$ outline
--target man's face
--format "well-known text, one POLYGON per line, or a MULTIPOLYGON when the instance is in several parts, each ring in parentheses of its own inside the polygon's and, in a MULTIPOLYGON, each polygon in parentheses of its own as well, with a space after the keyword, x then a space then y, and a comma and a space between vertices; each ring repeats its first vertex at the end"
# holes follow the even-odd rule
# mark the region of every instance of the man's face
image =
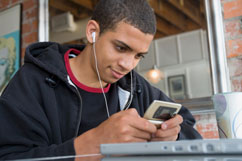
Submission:
POLYGON ((109 83, 113 83, 117 81, 136 67, 141 58, 147 54, 150 44, 153 39, 153 35, 149 34, 145 34, 138 29, 124 22, 120 22, 116 27, 115 30, 109 30, 101 34, 101 36, 97 39, 95 44, 99 70, 102 81, 109 83))

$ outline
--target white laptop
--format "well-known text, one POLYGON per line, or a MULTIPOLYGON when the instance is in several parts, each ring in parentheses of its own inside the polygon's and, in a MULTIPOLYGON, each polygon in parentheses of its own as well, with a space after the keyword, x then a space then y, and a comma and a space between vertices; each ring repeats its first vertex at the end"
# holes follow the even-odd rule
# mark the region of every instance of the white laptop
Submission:
POLYGON ((210 155, 206 156, 198 155, 187 156, 183 155, 179 155, 174 156, 136 156, 112 157, 106 157, 101 160, 104 161, 242 161, 242 157, 237 155, 210 155))
POLYGON ((183 154, 188 155, 202 155, 200 154, 219 155, 223 154, 230 155, 241 155, 242 157, 242 139, 210 139, 206 140, 192 140, 170 141, 157 142, 135 143, 128 143, 106 144, 101 144, 100 148, 101 154, 106 155, 179 155, 183 154))

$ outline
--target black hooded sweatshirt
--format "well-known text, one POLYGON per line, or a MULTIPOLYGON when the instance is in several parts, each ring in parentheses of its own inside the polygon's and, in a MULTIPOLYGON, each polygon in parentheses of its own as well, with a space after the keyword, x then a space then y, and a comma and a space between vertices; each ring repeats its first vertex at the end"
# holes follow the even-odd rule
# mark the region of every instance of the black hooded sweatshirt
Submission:
MULTIPOLYGON (((81 123, 82 109, 82 97, 76 88, 70 81, 65 66, 64 55, 71 47, 80 51, 84 50, 84 46, 76 45, 65 46, 50 42, 31 44, 26 50, 24 65, 20 69, 11 80, 5 89, 0 98, 0 159, 15 159, 75 155, 74 144, 74 140, 78 135, 81 123)), ((131 93, 132 97, 128 97, 128 100, 124 100, 127 104, 131 103, 130 107, 135 108, 142 117, 146 109, 153 100, 173 101, 158 89, 152 86, 143 78, 133 70, 133 90, 131 93)), ((186 139, 201 139, 200 135, 193 127, 195 121, 190 112, 183 106, 179 113, 183 117, 184 121, 181 125, 181 130, 177 140, 186 139)), ((125 93, 130 93, 130 73, 115 83, 124 91, 128 91, 125 93)))

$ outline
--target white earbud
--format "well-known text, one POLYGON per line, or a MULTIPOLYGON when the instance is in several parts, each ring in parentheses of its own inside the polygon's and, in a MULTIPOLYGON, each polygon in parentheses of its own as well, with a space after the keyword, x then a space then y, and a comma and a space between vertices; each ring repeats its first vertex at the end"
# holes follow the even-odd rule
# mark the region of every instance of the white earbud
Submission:
POLYGON ((95 43, 95 34, 97 33, 93 32, 92 31, 92 35, 93 43, 95 43))

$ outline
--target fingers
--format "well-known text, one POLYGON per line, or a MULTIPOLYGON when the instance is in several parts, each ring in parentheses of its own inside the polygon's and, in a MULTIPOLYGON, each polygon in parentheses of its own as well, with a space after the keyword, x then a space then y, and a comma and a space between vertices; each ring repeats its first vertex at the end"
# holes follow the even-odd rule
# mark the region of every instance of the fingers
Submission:
POLYGON ((151 140, 154 141, 171 141, 176 140, 181 129, 181 128, 178 124, 178 126, 168 129, 165 130, 161 129, 157 130, 157 132, 156 132, 151 140))
POLYGON ((163 129, 163 130, 175 127, 179 125, 183 122, 183 117, 180 115, 178 114, 176 115, 172 118, 168 120, 161 124, 161 129, 163 129))
POLYGON ((155 133, 157 130, 156 126, 155 125, 151 123, 147 120, 143 118, 138 118, 140 119, 136 119, 138 120, 134 122, 130 122, 132 123, 130 124, 132 127, 145 132, 151 133, 155 133))
POLYGON ((119 134, 121 139, 126 141, 128 142, 128 140, 131 141, 130 139, 134 138, 138 138, 148 140, 152 139, 151 138, 152 133, 138 129, 138 128, 130 126, 120 126, 119 128, 115 129, 113 129, 113 131, 117 130, 119 134))
POLYGON ((120 125, 121 123, 120 130, 120 135, 126 137, 121 139, 122 140, 126 142, 133 142, 134 140, 139 141, 145 141, 150 140, 154 141, 155 140, 160 141, 164 140, 165 141, 172 140, 176 140, 180 131, 181 130, 180 125, 183 121, 183 120, 182 116, 178 114, 174 117, 168 120, 161 124, 161 129, 157 130, 156 126, 151 123, 147 120, 143 118, 140 117, 136 110, 137 109, 130 109, 120 113, 119 124, 120 125), (151 136, 154 135, 154 137, 151 136))
POLYGON ((133 136, 136 138, 145 139, 146 140, 150 140, 152 136, 152 134, 141 130, 138 130, 134 128, 133 131, 134 129, 133 136))
POLYGON ((128 110, 126 110, 129 115, 131 115, 131 119, 130 117, 129 120, 128 120, 131 127, 136 128, 136 129, 141 130, 145 132, 151 133, 155 133, 157 129, 156 126, 151 123, 147 120, 139 116, 138 111, 137 113, 136 109, 132 108, 128 110))
POLYGON ((156 134, 155 132, 155 137, 161 137, 162 138, 176 135, 180 132, 181 128, 180 126, 178 126, 165 130, 161 129, 157 130, 156 134))
POLYGON ((127 109, 129 110, 122 111, 113 115, 107 120, 98 127, 100 133, 107 133, 107 131, 111 131, 108 133, 109 137, 108 141, 113 140, 110 142, 116 142, 114 141, 123 142, 146 141, 151 139, 151 134, 156 132, 157 128, 155 126, 145 119, 140 117, 136 109, 127 109), (104 126, 101 128, 99 127, 104 126))
POLYGON ((161 128, 157 130, 157 131, 154 135, 154 137, 150 140, 155 141, 174 141, 176 140, 181 129, 180 125, 183 121, 183 120, 182 116, 177 114, 176 116, 168 120, 161 124, 161 128))

